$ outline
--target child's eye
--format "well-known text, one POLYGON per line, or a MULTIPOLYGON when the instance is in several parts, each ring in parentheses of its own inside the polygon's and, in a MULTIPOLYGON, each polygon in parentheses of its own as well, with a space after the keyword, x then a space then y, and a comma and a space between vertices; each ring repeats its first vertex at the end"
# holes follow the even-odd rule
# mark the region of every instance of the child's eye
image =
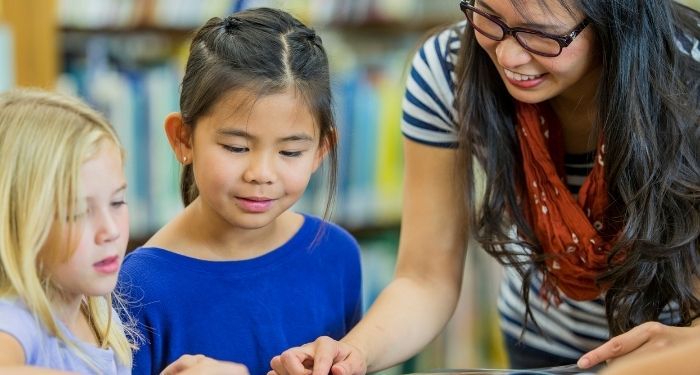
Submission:
POLYGON ((117 201, 111 202, 111 206, 117 208, 128 204, 127 203, 125 200, 119 200, 121 201, 117 201))
POLYGON ((71 222, 76 222, 81 220, 85 217, 87 213, 86 212, 82 212, 80 213, 74 214, 70 217, 68 221, 71 222))
POLYGON ((89 208, 85 210, 80 212, 74 213, 75 214, 69 216, 68 219, 69 222, 76 222, 81 220, 85 218, 90 212, 89 208))
POLYGON ((236 153, 242 153, 248 151, 248 148, 246 147, 232 146, 226 145, 222 145, 223 148, 231 152, 236 153))
POLYGON ((298 157, 302 155, 303 151, 280 151, 280 154, 286 157, 298 157))

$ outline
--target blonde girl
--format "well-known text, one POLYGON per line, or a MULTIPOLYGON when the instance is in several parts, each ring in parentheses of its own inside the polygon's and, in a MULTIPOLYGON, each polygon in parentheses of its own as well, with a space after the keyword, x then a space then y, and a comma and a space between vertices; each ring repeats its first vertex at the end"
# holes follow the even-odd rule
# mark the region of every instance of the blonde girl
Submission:
POLYGON ((96 112, 77 99, 37 90, 17 90, 0 94, 0 373, 49 373, 49 369, 83 373, 130 374, 132 348, 121 322, 112 308, 112 294, 128 240, 128 211, 125 199, 126 185, 123 170, 123 151, 113 128, 96 112))

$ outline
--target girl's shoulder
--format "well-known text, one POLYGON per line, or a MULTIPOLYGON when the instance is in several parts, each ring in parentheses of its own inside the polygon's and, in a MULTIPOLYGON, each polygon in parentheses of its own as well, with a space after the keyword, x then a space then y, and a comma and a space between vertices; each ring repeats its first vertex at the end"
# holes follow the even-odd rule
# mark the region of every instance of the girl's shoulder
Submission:
POLYGON ((304 218, 304 223, 297 233, 288 243, 288 245, 297 244, 296 246, 304 243, 306 247, 310 244, 314 247, 330 247, 335 251, 353 255, 359 252, 360 247, 356 239, 347 229, 340 225, 309 214, 303 214, 304 218))
POLYGON ((313 237, 318 234, 322 235, 321 239, 326 240, 344 240, 354 242, 356 243, 354 236, 344 227, 338 224, 310 214, 302 214, 304 218, 304 223, 296 235, 303 235, 307 237, 313 237))
POLYGON ((16 298, 0 298, 0 331, 14 337, 20 344, 24 351, 27 363, 32 363, 36 358, 36 354, 40 344, 48 335, 40 323, 38 318, 32 313, 20 299, 16 298))
POLYGON ((126 255, 120 270, 117 288, 118 294, 125 296, 132 296, 137 290, 140 294, 143 289, 149 289, 158 290, 162 285, 167 284, 169 275, 175 274, 184 269, 186 269, 186 265, 181 265, 182 261, 173 253, 165 249, 154 247, 138 247, 126 255))
POLYGON ((40 329, 40 325, 37 318, 35 316, 19 298, 0 298, 0 330, 3 330, 7 326, 21 326, 27 328, 40 329))
MULTIPOLYGON (((83 373, 94 373, 95 369, 84 361, 84 355, 79 355, 77 351, 49 331, 35 314, 18 298, 0 298, 0 331, 13 336, 23 348, 26 365, 83 373)), ((117 373, 121 374, 127 372, 118 362, 112 349, 97 347, 79 340, 59 320, 53 319, 66 339, 72 342, 89 358, 95 362, 99 369, 109 369, 112 374, 112 369, 116 369, 117 373)))

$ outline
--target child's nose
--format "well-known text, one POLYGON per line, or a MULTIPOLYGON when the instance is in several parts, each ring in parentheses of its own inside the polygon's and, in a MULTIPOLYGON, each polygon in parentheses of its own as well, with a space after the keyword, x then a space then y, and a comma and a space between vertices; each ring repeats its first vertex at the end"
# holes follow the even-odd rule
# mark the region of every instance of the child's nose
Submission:
POLYGON ((99 216, 98 229, 96 232, 96 242, 99 243, 111 242, 119 238, 121 234, 119 228, 115 219, 108 210, 104 210, 99 216))
POLYGON ((245 172, 243 177, 246 182, 261 184, 271 184, 274 180, 274 170, 272 156, 258 154, 256 155, 251 155, 248 167, 245 172))

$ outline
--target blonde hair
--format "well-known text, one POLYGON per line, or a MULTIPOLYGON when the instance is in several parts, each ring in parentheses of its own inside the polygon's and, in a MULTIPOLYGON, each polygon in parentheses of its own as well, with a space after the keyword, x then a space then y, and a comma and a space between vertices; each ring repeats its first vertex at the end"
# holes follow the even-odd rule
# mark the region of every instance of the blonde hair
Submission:
MULTIPOLYGON (((72 233, 63 244, 56 244, 52 234, 68 225, 69 233, 73 232, 71 225, 65 218, 70 218, 76 207, 79 172, 83 163, 97 153, 104 144, 112 144, 123 151, 115 131, 100 115, 78 99, 45 91, 22 89, 0 94, 0 297, 18 297, 36 316, 48 331, 77 351, 87 362, 91 362, 78 346, 64 335, 54 317, 49 296, 55 288, 43 271, 44 265, 50 262, 65 261, 71 256, 74 249, 70 247, 72 233)), ((101 348, 111 348, 124 366, 131 367, 133 348, 124 332, 128 325, 113 317, 112 302, 118 302, 118 295, 87 296, 82 309, 97 335, 101 348)))

